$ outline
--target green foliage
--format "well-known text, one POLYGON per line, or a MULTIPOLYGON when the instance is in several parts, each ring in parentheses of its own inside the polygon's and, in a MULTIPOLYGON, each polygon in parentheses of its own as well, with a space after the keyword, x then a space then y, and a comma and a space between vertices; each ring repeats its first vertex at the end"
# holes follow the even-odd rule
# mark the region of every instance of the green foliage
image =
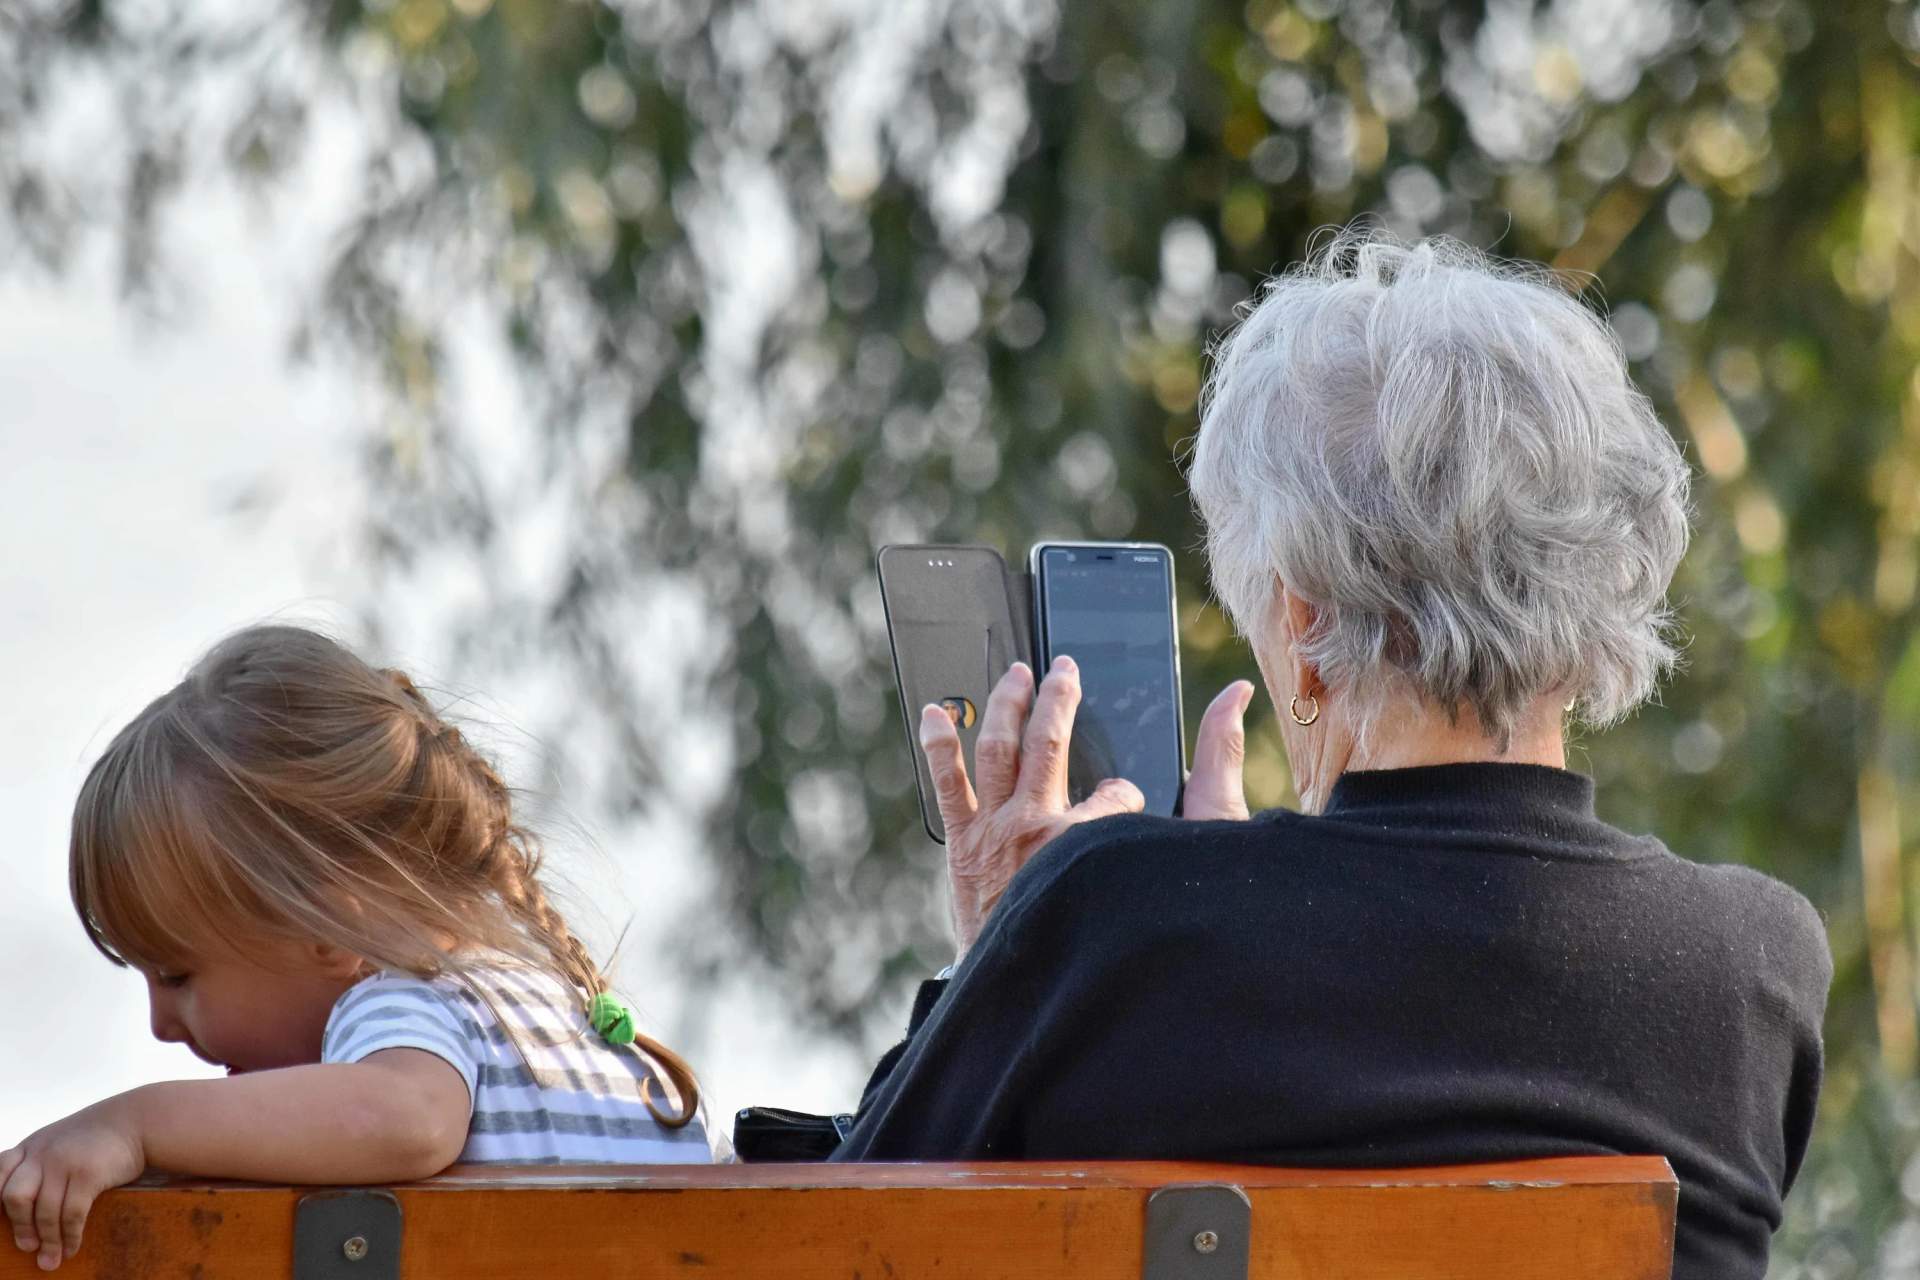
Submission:
MULTIPOLYGON (((847 1035, 884 1034, 905 983, 943 962, 937 852, 921 833, 875 591, 871 552, 887 540, 988 541, 1016 555, 1039 536, 1151 537, 1179 554, 1190 709, 1253 664, 1212 605, 1178 464, 1193 432, 1207 346, 1264 277, 1302 256, 1317 229, 1364 213, 1407 235, 1439 232, 1561 266, 1614 320, 1638 379, 1700 465, 1698 535, 1674 589, 1689 664, 1657 707, 1575 745, 1600 782, 1604 815, 1695 858, 1744 862, 1789 880, 1827 915, 1837 968, 1820 1139, 1782 1240, 1782 1275, 1905 1274, 1920 1266, 1920 1232, 1900 1183, 1916 1142, 1912 838, 1920 796, 1920 644, 1912 623, 1920 513, 1920 30, 1905 3, 1640 5, 1612 32, 1582 31, 1576 5, 1533 12, 1443 0, 1063 0, 1059 14, 1012 0, 936 3, 922 28, 883 5, 863 18, 797 6, 567 0, 311 0, 205 41, 180 14, 136 19, 120 4, 0 11, 0 157, 11 246, 57 262, 72 191, 109 166, 130 263, 195 136, 219 137, 242 172, 277 172, 313 103, 344 92, 383 120, 316 330, 378 369, 391 396, 371 455, 377 550, 401 586, 453 558, 478 567, 480 603, 447 623, 471 653, 560 659, 611 757, 610 803, 647 812, 681 783, 683 721, 663 716, 632 628, 667 598, 694 598, 706 619, 681 709, 725 729, 728 766, 702 810, 728 930, 689 931, 693 970, 757 960, 809 1019, 847 1035), (460 305, 494 318, 530 389, 533 492, 562 497, 565 553, 535 590, 510 584, 519 490, 488 480, 488 451, 454 411, 448 349, 460 305), (108 71, 136 104, 225 77, 241 110, 195 105, 140 117, 114 157, 48 157, 33 141, 63 74, 108 71)), ((1291 797, 1270 708, 1260 703, 1250 755, 1251 790, 1268 804, 1291 797)))

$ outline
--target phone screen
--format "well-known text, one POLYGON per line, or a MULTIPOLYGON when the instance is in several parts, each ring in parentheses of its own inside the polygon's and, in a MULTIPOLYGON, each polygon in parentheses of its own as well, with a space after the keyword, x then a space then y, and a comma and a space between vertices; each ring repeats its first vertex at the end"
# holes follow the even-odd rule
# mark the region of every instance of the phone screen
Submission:
POLYGON ((1069 763, 1069 791, 1076 804, 1106 777, 1123 777, 1142 790, 1146 812, 1170 817, 1175 812, 1185 771, 1174 622, 1173 574, 1170 553, 1158 546, 1042 545, 1035 555, 1043 669, 1062 653, 1073 658, 1081 670, 1082 700, 1076 717, 1069 763))

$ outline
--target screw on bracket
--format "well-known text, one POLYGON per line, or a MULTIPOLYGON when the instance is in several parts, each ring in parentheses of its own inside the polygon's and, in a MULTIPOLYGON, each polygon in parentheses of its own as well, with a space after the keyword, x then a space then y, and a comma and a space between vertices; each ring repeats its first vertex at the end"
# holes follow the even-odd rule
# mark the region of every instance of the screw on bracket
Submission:
POLYGON ((1247 1280, 1250 1248, 1251 1205, 1243 1190, 1231 1185, 1166 1186, 1154 1192, 1147 1202, 1142 1280, 1247 1280))
POLYGON ((315 1192, 301 1198, 295 1209, 292 1280, 399 1280, 402 1216, 398 1200, 389 1192, 373 1190, 315 1192))

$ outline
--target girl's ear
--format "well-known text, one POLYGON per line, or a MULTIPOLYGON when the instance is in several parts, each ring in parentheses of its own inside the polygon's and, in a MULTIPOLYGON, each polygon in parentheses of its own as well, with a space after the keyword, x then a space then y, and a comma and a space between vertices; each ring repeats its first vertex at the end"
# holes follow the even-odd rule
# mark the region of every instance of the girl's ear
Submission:
POLYGON ((312 943, 310 953, 318 969, 324 976, 341 979, 354 978, 365 965, 363 957, 327 943, 312 943))

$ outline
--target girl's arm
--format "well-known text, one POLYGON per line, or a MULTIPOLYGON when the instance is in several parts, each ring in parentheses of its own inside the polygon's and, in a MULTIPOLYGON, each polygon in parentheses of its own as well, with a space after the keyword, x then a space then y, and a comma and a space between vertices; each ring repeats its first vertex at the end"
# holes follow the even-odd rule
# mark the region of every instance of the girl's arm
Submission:
POLYGON ((435 1174, 457 1159, 466 1139, 472 1106, 465 1080, 450 1063, 421 1049, 397 1048, 378 1051, 359 1063, 306 1065, 220 1079, 152 1084, 109 1098, 34 1133, 16 1148, 0 1153, 0 1200, 20 1250, 38 1252, 38 1264, 49 1271, 78 1249, 87 1213, 99 1193, 137 1178, 148 1167, 189 1175, 307 1184, 379 1183, 411 1180, 435 1174))

